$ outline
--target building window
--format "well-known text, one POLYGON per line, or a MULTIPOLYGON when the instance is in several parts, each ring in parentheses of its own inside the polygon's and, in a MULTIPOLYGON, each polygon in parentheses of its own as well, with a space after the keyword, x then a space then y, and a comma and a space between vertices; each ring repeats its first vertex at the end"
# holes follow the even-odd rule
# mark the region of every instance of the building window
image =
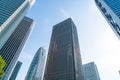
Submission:
POLYGON ((98 3, 98 0, 95 0, 96 3, 98 3))
POLYGON ((107 13, 106 9, 103 7, 101 9, 103 13, 107 13))
POLYGON ((109 14, 105 14, 105 15, 109 21, 113 21, 112 16, 109 14))
POLYGON ((98 5, 101 9, 102 5, 99 1, 98 5))

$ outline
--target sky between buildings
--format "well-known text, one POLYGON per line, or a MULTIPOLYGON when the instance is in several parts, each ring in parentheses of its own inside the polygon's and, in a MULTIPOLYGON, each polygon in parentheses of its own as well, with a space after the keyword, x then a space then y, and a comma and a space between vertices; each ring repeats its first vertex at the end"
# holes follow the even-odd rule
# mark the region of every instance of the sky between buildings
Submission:
POLYGON ((23 62, 23 63, 17 78, 16 80, 24 80, 30 64, 32 60, 34 55, 38 49, 39 47, 43 47, 46 49, 46 53, 48 53, 49 44, 51 36, 52 30, 53 25, 54 25, 70 17, 72 18, 77 28, 79 40, 80 47, 82 59, 83 64, 93 61, 96 63, 100 76, 101 80, 118 80, 120 79, 119 72, 118 72, 120 69, 120 62, 119 64, 120 58, 120 42, 104 18, 100 12, 97 8, 94 2, 94 0, 36 0, 35 4, 34 5, 28 13, 27 16, 34 19, 36 23, 36 25, 33 30, 31 34, 23 51, 22 52, 20 57, 19 60, 23 62))

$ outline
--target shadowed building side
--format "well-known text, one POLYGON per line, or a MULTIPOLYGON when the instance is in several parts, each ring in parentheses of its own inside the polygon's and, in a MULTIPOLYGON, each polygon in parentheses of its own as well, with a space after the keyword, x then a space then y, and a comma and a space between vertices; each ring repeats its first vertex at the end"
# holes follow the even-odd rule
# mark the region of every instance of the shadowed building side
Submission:
POLYGON ((30 8, 35 0, 0 0, 0 50, 2 47, 6 42, 9 38, 11 34, 12 34, 19 24, 24 17, 27 12, 30 8))
POLYGON ((12 71, 13 70, 15 65, 22 50, 25 44, 26 40, 27 40, 32 29, 34 25, 34 21, 31 19, 27 17, 24 17, 24 18, 20 23, 12 34, 1 49, 0 50, 0 54, 5 61, 6 63, 6 65, 4 69, 5 73, 5 75, 2 79, 2 80, 6 80, 9 79, 10 76, 12 71))

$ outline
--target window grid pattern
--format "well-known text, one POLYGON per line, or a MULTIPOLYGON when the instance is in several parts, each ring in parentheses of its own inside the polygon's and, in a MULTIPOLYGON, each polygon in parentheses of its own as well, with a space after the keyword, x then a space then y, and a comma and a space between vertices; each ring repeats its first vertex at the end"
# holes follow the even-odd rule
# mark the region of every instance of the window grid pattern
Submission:
POLYGON ((27 39, 28 36, 27 35, 30 30, 29 30, 31 26, 31 24, 33 20, 29 19, 30 18, 25 17, 18 26, 12 34, 5 44, 1 49, 0 51, 0 55, 2 56, 6 63, 6 65, 4 69, 5 72, 6 70, 14 58, 16 54, 20 54, 21 53, 16 53, 17 51, 22 49, 23 46, 20 45, 24 45, 24 42, 23 41, 27 39))
POLYGON ((25 0, 0 0, 0 26, 14 13, 25 0), (16 5, 13 5, 14 4, 16 5))
POLYGON ((104 0, 104 1, 110 8, 120 19, 120 0, 104 0))

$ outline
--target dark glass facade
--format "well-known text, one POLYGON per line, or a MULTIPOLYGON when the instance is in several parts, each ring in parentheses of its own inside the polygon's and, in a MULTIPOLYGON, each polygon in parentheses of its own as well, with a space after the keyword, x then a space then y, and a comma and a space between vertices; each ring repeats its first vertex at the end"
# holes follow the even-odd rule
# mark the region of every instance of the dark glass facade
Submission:
POLYGON ((120 39, 120 7, 119 3, 120 5, 120 0, 95 0, 95 2, 98 8, 101 12, 105 18, 108 23, 111 27, 119 39, 120 39))
POLYGON ((9 80, 16 80, 16 78, 21 67, 22 63, 23 62, 18 61, 15 67, 9 80))
POLYGON ((80 52, 79 47, 77 32, 76 27, 73 22, 71 18, 68 19, 58 24, 53 27, 52 35, 50 43, 48 55, 47 60, 45 71, 44 78, 44 80, 84 80, 82 68, 82 64, 80 52))
MULTIPOLYGON (((10 75, 7 74, 11 74, 10 73, 15 64, 17 60, 24 45, 28 37, 30 32, 33 25, 33 20, 27 17, 24 17, 24 18, 20 23, 12 34, 4 45, 0 50, 0 54, 5 61, 6 63, 6 65, 4 69, 6 75, 4 76, 5 78, 10 75)), ((3 80, 7 80, 5 79, 3 78, 3 80)))
POLYGON ((83 65, 84 75, 84 79, 87 80, 100 80, 99 74, 97 68, 97 67, 94 62, 91 62, 83 65))

